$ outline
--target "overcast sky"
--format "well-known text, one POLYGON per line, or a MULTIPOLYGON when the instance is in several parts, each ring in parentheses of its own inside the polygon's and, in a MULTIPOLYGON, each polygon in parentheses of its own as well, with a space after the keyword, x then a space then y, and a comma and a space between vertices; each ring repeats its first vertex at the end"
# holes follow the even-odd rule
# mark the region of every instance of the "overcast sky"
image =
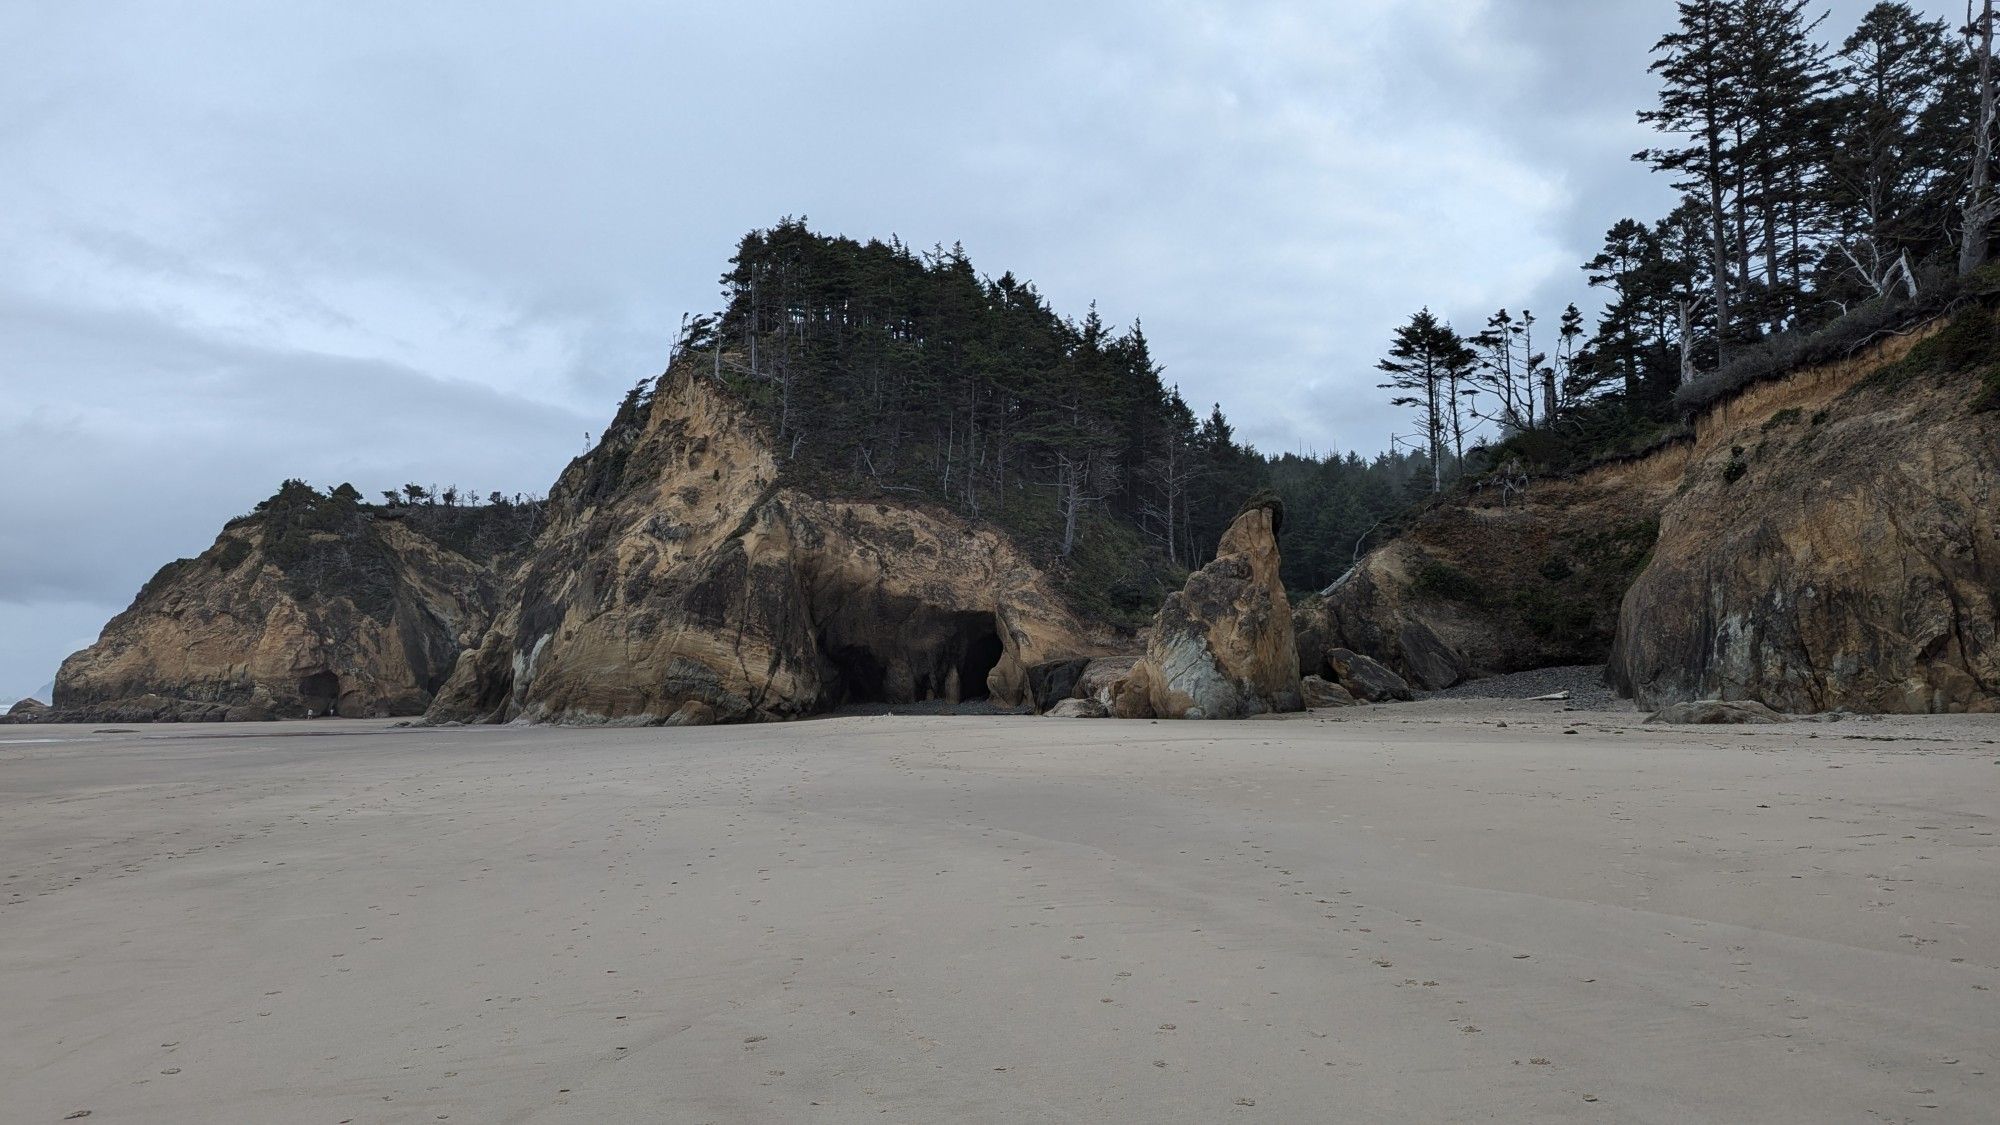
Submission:
MULTIPOLYGON (((1242 435, 1264 449, 1378 450, 1403 424, 1376 389, 1372 366, 1395 324, 1426 303, 1468 329, 1500 305, 1548 315, 1585 296, 1579 266, 1616 218, 1664 214, 1670 193, 1627 157, 1648 142, 1632 115, 1652 94, 1646 50, 1672 20, 1671 0, 1379 0, 1162 2, 479 2, 8 0, 0 9, 0 700, 37 689, 167 560, 196 553, 286 476, 377 491, 409 481, 542 492, 635 381, 658 372, 683 312, 714 310, 727 257, 742 232, 800 214, 821 230, 928 245, 962 240, 980 270, 1032 278, 1061 311, 1144 321, 1156 356, 1194 404, 1221 402, 1242 435)), ((1839 38, 1868 4, 1831 3, 1839 38)))

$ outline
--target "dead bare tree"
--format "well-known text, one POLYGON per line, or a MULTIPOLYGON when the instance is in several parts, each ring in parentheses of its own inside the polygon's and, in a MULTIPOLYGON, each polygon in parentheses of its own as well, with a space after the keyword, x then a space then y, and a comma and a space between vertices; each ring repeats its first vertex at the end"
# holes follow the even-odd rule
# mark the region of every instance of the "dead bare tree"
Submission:
POLYGON ((1712 294, 1683 294, 1677 301, 1679 364, 1679 384, 1685 386, 1697 376, 1694 354, 1695 334, 1694 328, 1696 317, 1700 315, 1704 307, 1712 302, 1712 294))
POLYGON ((1995 97, 1993 67, 1994 0, 1983 0, 1979 16, 1975 19, 1973 0, 1968 0, 1966 34, 1968 41, 1975 41, 1979 65, 1979 104, 1968 193, 1963 207, 1959 267, 1959 276, 1965 276, 1982 266, 1987 259, 1991 225, 2000 214, 2000 200, 1994 197, 1991 179, 1991 164, 1995 111, 1995 97))

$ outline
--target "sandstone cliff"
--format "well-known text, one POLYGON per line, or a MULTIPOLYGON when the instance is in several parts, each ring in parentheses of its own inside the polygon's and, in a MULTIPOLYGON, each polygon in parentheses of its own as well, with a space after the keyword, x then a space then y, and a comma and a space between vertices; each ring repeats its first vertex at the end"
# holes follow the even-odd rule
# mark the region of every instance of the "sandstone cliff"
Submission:
POLYGON ((1610 668, 1615 683, 1649 707, 1699 698, 1757 700, 1783 711, 1953 712, 1994 710, 2000 699, 2000 415, 1994 411, 1993 364, 2000 359, 2000 332, 1990 311, 1976 308, 1855 361, 1814 369, 1752 388, 1700 419, 1681 482, 1662 508, 1660 540, 1651 563, 1626 595, 1610 668))
POLYGON ((546 527, 510 582, 494 626, 462 658, 428 714, 433 721, 552 721, 632 724, 780 719, 811 714, 848 702, 992 699, 1012 705, 1028 698, 1027 668, 1054 657, 1089 653, 1093 644, 1046 578, 1002 534, 926 507, 820 499, 786 483, 762 428, 740 402, 700 374, 676 371, 626 408, 598 447, 569 466, 550 494, 546 527))
POLYGON ((1535 481, 1523 500, 1467 499, 1434 507, 1296 615, 1303 672, 1320 672, 1328 651, 1342 646, 1381 658, 1421 688, 1441 688, 1465 678, 1555 664, 1608 661, 1614 682, 1649 707, 1698 698, 1757 699, 1783 710, 1959 711, 1991 709, 2000 696, 1995 640, 2000 564, 1994 512, 2000 509, 2000 432, 1994 411, 2000 343, 1990 311, 1975 308, 1837 362, 1752 387, 1695 418, 1692 438, 1564 480, 1535 481))
POLYGON ((333 710, 344 716, 420 715, 450 671, 460 650, 484 631, 494 599, 494 562, 504 554, 510 528, 533 515, 467 509, 430 513, 369 508, 348 488, 326 497, 295 481, 290 483, 252 515, 231 523, 202 555, 168 564, 146 584, 131 607, 108 623, 96 643, 63 662, 46 720, 179 721, 296 717, 333 710))

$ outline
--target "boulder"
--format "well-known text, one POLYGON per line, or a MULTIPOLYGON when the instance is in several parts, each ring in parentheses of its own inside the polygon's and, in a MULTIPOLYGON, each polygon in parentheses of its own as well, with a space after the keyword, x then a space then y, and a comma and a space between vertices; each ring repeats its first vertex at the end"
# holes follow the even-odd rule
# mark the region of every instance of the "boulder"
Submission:
POLYGON ((1076 696, 1079 679, 1091 662, 1089 658, 1072 658, 1041 662, 1027 669, 1028 690, 1034 709, 1039 713, 1046 713, 1062 701, 1076 696))
POLYGON ((1119 683, 1128 679, 1141 657, 1128 655, 1095 658, 1091 660, 1077 682, 1074 694, 1080 698, 1091 698, 1110 706, 1114 698, 1116 688, 1119 683))
MULTIPOLYGON (((1226 719, 1302 709, 1298 655, 1290 607, 1280 575, 1277 532, 1282 520, 1281 509, 1269 504, 1250 507, 1239 514, 1221 539, 1215 559, 1190 577, 1184 589, 1169 596, 1155 619, 1145 655, 1125 682, 1128 694, 1133 683, 1143 678, 1151 711, 1156 717, 1226 719)), ((1134 700, 1124 710, 1138 710, 1134 700)))
POLYGON ((1397 645, 1407 680, 1428 690, 1440 690, 1457 685, 1468 677, 1468 669, 1463 658, 1446 644, 1428 624, 1412 617, 1400 623, 1397 632, 1397 645))
POLYGON ((1328 652, 1327 661, 1337 683, 1360 701, 1371 703, 1413 700, 1414 692, 1401 676, 1373 659, 1346 649, 1333 649, 1328 652))
POLYGON ((1302 695, 1306 708, 1313 709, 1354 706, 1358 702, 1354 695, 1342 686, 1315 675, 1302 677, 1302 695))
POLYGON ((1060 701, 1045 714, 1050 717, 1080 719, 1095 719, 1108 717, 1108 710, 1103 704, 1094 699, 1069 698, 1060 701))
POLYGON ((1788 718, 1758 701, 1738 701, 1705 700, 1673 704, 1648 717, 1646 722, 1681 725, 1748 724, 1776 724, 1790 722, 1788 718))
POLYGON ((1152 677, 1148 667, 1142 660, 1135 662, 1128 675, 1113 682, 1106 690, 1112 717, 1123 719, 1151 719, 1156 717, 1152 702, 1152 677))
POLYGON ((50 721, 51 710, 47 705, 36 699, 25 698, 15 702, 8 710, 5 716, 0 718, 0 722, 23 724, 50 721))
POLYGON ((684 703, 678 708, 664 721, 663 725, 673 727, 705 726, 714 724, 717 716, 714 708, 707 703, 697 700, 691 700, 684 703))
POLYGON ((224 714, 224 722, 260 722, 276 720, 279 716, 276 709, 269 700, 254 700, 228 707, 224 714))
POLYGON ((1343 648, 1364 652, 1425 690, 1443 690, 1466 680, 1471 666, 1416 611, 1383 593, 1379 577, 1366 567, 1356 567, 1322 595, 1300 604, 1293 613, 1302 674, 1329 676, 1332 671, 1328 655, 1343 648))

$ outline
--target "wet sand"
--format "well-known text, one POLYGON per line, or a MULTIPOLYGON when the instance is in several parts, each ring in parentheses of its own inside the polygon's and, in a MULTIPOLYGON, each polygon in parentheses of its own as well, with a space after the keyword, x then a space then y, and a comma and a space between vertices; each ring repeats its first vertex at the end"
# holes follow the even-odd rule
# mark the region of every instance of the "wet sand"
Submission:
POLYGON ((1633 714, 1565 713, 1549 703, 1434 702, 1233 724, 879 717, 744 728, 663 730, 399 729, 364 721, 137 730, 0 726, 0 1121, 13 1122, 343 1122, 1187 1121, 1992 1122, 2000 1095, 2000 718, 1922 719, 1756 728, 1642 728, 1633 714))

